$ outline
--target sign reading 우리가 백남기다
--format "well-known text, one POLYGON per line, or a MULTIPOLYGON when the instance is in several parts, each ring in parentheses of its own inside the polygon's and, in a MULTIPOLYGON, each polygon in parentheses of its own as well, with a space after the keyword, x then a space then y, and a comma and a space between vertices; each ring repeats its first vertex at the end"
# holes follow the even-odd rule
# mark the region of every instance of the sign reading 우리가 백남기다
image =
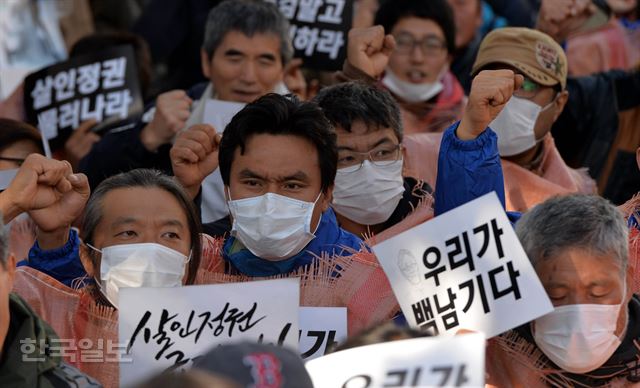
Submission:
POLYGON ((193 359, 203 354, 213 346, 241 340, 264 342, 284 345, 297 350, 299 330, 299 279, 280 279, 228 284, 190 286, 174 288, 124 288, 119 291, 119 337, 121 343, 127 344, 127 357, 131 362, 120 362, 120 387, 135 384, 155 373, 171 368, 189 367, 193 359))
POLYGON ((291 23, 290 37, 295 51, 294 57, 302 59, 305 67, 313 68, 319 70, 333 71, 341 69, 346 57, 346 48, 347 36, 352 24, 353 14, 353 0, 264 0, 277 5, 282 13, 291 23))
POLYGON ((45 68, 31 74, 25 78, 24 104, 28 120, 39 127, 42 133, 50 142, 53 149, 59 149, 74 130, 84 121, 92 119, 100 123, 92 130, 100 132, 134 122, 143 112, 143 102, 138 81, 137 69, 134 50, 129 44, 104 49, 92 53, 81 55, 45 68))
POLYGON ((373 387, 447 387, 459 386, 484 387, 485 363, 485 336, 479 332, 446 338, 442 337, 433 337, 401 340, 353 348, 341 351, 307 362, 306 366, 315 387, 356 387, 360 388, 373 387))
POLYGON ((372 247, 389 279, 404 314, 411 326, 432 330, 437 333, 455 334, 460 328, 483 332, 490 338, 530 321, 553 310, 552 305, 521 245, 495 193, 490 193, 372 247))

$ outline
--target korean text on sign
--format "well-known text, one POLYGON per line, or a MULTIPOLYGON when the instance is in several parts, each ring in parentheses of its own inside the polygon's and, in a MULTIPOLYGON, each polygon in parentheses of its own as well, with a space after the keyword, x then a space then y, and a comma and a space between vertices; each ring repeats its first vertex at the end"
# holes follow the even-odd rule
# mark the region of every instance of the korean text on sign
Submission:
POLYGON ((126 354, 132 361, 120 365, 121 386, 134 384, 154 373, 171 368, 190 366, 192 361, 215 345, 242 340, 273 343, 297 349, 299 326, 299 278, 215 285, 190 286, 174 288, 125 288, 120 291, 119 340, 127 345, 126 354))
POLYGON ((437 334, 447 333, 452 334, 463 328, 482 332, 491 337, 530 321, 552 310, 552 306, 511 225, 495 193, 490 193, 373 247, 387 275, 407 321, 414 327, 428 329, 437 334))
POLYGON ((142 101, 137 78, 133 49, 127 45, 108 49, 100 53, 83 55, 48 67, 30 75, 25 80, 25 108, 30 121, 36 123, 46 139, 56 139, 61 131, 66 133, 78 127, 82 121, 93 120, 99 123, 122 121, 142 111, 142 101))
POLYGON ((316 387, 353 387, 362 388, 385 387, 452 387, 457 386, 480 387, 484 386, 485 338, 480 332, 448 338, 437 337, 402 340, 353 348, 335 353, 307 362, 306 367, 316 387))
POLYGON ((353 2, 348 0, 265 0, 277 5, 282 13, 291 23, 290 35, 295 53, 295 57, 302 58, 305 66, 311 67, 323 70, 337 70, 341 67, 346 55, 346 47, 347 35, 352 23, 353 11, 353 2))

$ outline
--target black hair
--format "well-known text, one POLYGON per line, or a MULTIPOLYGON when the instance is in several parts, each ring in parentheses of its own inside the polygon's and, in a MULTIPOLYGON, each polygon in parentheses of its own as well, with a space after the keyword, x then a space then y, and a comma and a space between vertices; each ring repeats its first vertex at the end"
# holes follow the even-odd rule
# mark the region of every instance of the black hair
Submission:
POLYGON ((339 126, 345 130, 350 132, 352 124, 356 121, 361 120, 368 126, 383 128, 392 128, 401 143, 403 135, 400 111, 396 102, 389 92, 375 86, 357 82, 347 82, 323 88, 313 100, 321 107, 325 115, 334 126, 339 126))
MULTIPOLYGON (((193 202, 178 183, 170 177, 159 171, 150 169, 136 169, 110 177, 102 182, 92 194, 86 206, 80 231, 83 242, 94 245, 94 233, 102 219, 104 210, 102 204, 104 197, 111 191, 118 189, 138 187, 145 188, 159 188, 173 195, 186 213, 191 242, 191 257, 187 273, 186 284, 193 284, 197 270, 200 264, 202 247, 200 236, 202 227, 193 202)), ((93 255, 91 260, 96 264, 93 255)))
POLYGON ((389 342, 400 340, 430 337, 434 335, 431 331, 414 329, 407 326, 401 326, 392 321, 370 327, 361 332, 357 335, 349 338, 343 343, 330 350, 334 352, 340 351, 363 346, 389 342))
POLYGON ((303 102, 291 95, 284 96, 272 93, 263 96, 246 106, 234 116, 224 131, 219 149, 219 166, 223 182, 228 186, 230 181, 230 173, 236 149, 240 149, 242 155, 245 150, 246 142, 254 135, 262 134, 296 136, 305 139, 314 145, 318 154, 318 161, 321 171, 321 183, 322 191, 326 193, 329 188, 333 185, 337 169, 337 146, 335 132, 331 124, 322 111, 315 103, 303 102))
POLYGON ((383 2, 376 13, 374 24, 383 26, 388 35, 401 18, 414 17, 431 20, 440 26, 443 32, 447 49, 449 53, 455 52, 455 35, 456 33, 453 12, 446 0, 390 0, 383 2))
POLYGON ((31 125, 23 122, 4 118, 0 118, 0 152, 20 141, 26 140, 31 141, 36 145, 42 154, 44 154, 41 135, 37 129, 31 125))

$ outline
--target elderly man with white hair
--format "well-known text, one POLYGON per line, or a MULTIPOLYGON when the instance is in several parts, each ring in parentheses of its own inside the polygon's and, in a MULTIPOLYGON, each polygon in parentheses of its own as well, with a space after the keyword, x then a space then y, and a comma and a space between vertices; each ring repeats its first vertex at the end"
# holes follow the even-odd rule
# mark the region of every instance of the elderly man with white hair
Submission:
POLYGON ((607 200, 597 196, 571 195, 551 198, 525 214, 516 225, 516 232, 544 287, 555 308, 552 312, 502 336, 495 342, 500 346, 490 347, 488 363, 491 384, 507 377, 512 385, 516 383, 532 386, 541 379, 549 384, 564 386, 623 386, 640 381, 640 300, 632 288, 634 271, 628 262, 628 229, 622 213, 607 200))

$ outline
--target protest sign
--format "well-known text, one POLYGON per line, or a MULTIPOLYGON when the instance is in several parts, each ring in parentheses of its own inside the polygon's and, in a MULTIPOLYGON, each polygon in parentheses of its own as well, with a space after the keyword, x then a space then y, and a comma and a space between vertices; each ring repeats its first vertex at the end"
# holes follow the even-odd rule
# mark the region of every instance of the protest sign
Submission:
POLYGON ((485 366, 485 338, 483 334, 475 333, 449 337, 430 337, 395 341, 344 350, 307 362, 306 366, 315 387, 367 388, 372 387, 424 387, 465 386, 480 387, 484 386, 485 366))
POLYGON ((125 45, 105 49, 89 54, 78 56, 45 68, 31 74, 25 78, 24 95, 25 110, 29 121, 39 127, 45 137, 50 140, 53 150, 60 148, 73 131, 83 122, 92 118, 100 124, 93 129, 97 132, 104 132, 114 128, 129 125, 141 115, 143 110, 143 103, 138 81, 134 50, 131 46, 125 45))
POLYGON ((175 288, 124 288, 119 291, 119 341, 126 345, 128 363, 124 361, 120 364, 120 386, 134 384, 147 377, 163 370, 190 366, 193 359, 203 354, 215 345, 243 340, 280 344, 294 349, 298 347, 299 293, 299 278, 213 285, 191 286, 175 288))
POLYGON ((389 279, 406 319, 411 326, 432 330, 436 333, 453 334, 463 328, 482 332, 491 337, 530 321, 553 310, 551 303, 524 251, 495 193, 490 193, 372 247, 389 279))
POLYGON ((306 360, 311 360, 325 355, 334 347, 346 340, 347 336, 347 309, 343 307, 300 307, 300 318, 299 322, 300 330, 299 350, 302 358, 306 360))
POLYGON ((231 120, 246 104, 240 103, 209 99, 205 104, 203 119, 204 123, 212 125, 215 129, 217 133, 222 133, 231 120))
POLYGON ((353 14, 353 1, 345 0, 265 0, 277 5, 280 10, 291 23, 290 35, 295 52, 294 57, 303 59, 303 66, 319 70, 333 71, 341 69, 346 57, 346 48, 347 36, 352 24, 353 14))

